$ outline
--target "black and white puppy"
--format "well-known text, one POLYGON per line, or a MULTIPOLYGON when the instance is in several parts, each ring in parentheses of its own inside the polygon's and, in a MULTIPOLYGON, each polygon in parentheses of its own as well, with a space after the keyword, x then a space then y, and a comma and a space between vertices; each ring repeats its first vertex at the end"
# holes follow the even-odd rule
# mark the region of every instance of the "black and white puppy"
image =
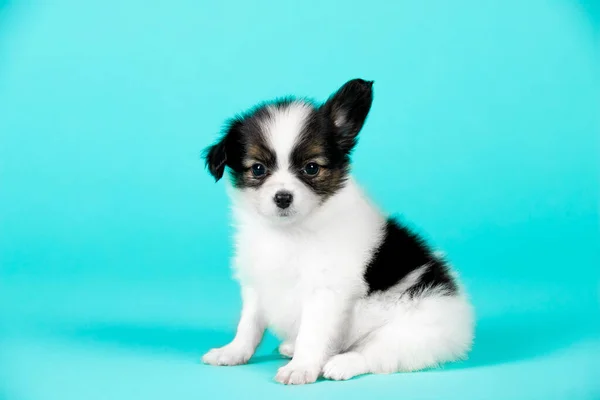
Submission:
POLYGON ((472 346, 474 323, 472 308, 447 264, 416 235, 394 220, 386 217, 370 202, 350 175, 350 155, 372 104, 372 82, 356 78, 346 83, 321 106, 306 100, 286 99, 260 105, 230 121, 221 139, 205 152, 207 168, 218 182, 227 167, 230 173, 229 186, 236 229, 234 270, 240 283, 243 305, 237 332, 233 341, 204 355, 202 362, 213 365, 236 365, 246 363, 253 354, 268 326, 283 340, 278 351, 292 360, 278 371, 275 380, 285 384, 304 384, 313 382, 321 375, 328 379, 343 380, 362 374, 419 370, 464 357, 472 346))

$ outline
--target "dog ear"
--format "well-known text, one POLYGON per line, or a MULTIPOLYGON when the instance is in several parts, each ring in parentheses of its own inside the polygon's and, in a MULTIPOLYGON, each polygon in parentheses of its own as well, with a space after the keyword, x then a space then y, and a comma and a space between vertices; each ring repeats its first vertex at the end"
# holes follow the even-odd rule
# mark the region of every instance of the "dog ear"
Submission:
POLYGON ((368 81, 361 79, 353 79, 344 84, 338 91, 331 96, 321 108, 325 115, 332 123, 338 144, 343 151, 350 152, 355 145, 357 136, 363 125, 370 110, 373 98, 373 90, 372 92, 373 81, 368 81))
POLYGON ((205 163, 207 168, 209 172, 214 178, 216 183, 218 181, 222 178, 225 168, 227 161, 227 157, 225 143, 225 138, 222 138, 219 142, 207 148, 204 152, 205 163))
POLYGON ((217 182, 222 178, 226 166, 231 166, 231 157, 235 155, 239 144, 237 139, 238 135, 239 127, 242 123, 238 120, 234 120, 229 122, 220 140, 203 151, 203 155, 207 169, 217 182))

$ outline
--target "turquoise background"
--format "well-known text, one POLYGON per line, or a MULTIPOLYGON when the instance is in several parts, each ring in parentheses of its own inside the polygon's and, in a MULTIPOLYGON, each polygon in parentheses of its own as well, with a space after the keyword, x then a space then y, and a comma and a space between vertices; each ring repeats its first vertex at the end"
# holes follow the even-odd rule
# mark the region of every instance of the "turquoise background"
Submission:
POLYGON ((33 2, 0 0, 0 397, 13 400, 280 398, 376 399, 600 399, 600 325, 599 136, 598 43, 600 3, 570 0, 440 1, 169 1, 71 1, 33 2), (303 387, 284 387, 271 381, 282 360, 272 353, 278 342, 269 335, 251 365, 228 368, 205 367, 198 360, 208 348, 226 343, 234 334, 240 299, 227 265, 230 254, 228 204, 223 185, 215 185, 203 168, 199 152, 214 139, 225 119, 259 101, 290 93, 324 99, 348 79, 359 77, 375 80, 375 101, 355 156, 355 176, 386 211, 401 214, 445 252, 458 269, 476 306, 478 318, 476 345, 469 360, 433 371, 387 376, 367 376, 343 383, 323 382, 303 387))

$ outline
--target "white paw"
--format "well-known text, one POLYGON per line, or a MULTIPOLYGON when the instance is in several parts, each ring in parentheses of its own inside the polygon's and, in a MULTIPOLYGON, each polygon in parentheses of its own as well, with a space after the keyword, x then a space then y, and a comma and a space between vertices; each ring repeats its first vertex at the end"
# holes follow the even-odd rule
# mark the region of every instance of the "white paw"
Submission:
POLYGON ((294 343, 285 341, 287 342, 284 342, 280 345, 278 350, 281 355, 288 358, 293 358, 295 348, 294 343))
POLYGON ((280 368, 279 369, 275 378, 276 381, 283 384, 297 385, 313 383, 317 380, 320 370, 319 366, 309 365, 299 363, 292 360, 286 365, 280 368))
POLYGON ((230 344, 223 347, 213 349, 206 353, 202 358, 203 363, 218 366, 230 366, 243 364, 247 363, 253 353, 233 345, 230 344))
POLYGON ((367 372, 367 367, 364 358, 361 354, 349 352, 350 353, 345 353, 334 356, 327 362, 323 368, 323 376, 328 379, 337 380, 348 380, 355 376, 363 374, 367 372))

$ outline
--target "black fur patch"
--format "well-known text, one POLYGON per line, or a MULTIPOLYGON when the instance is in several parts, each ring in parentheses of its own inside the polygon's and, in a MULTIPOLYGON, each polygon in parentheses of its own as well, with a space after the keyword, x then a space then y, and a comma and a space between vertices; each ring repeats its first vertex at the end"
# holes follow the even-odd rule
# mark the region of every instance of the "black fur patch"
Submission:
POLYGON ((337 143, 335 133, 325 114, 317 110, 307 121, 303 130, 300 134, 291 154, 290 161, 290 168, 298 177, 302 181, 324 200, 328 198, 342 188, 348 176, 350 163, 349 154, 341 150, 337 143), (302 172, 308 162, 316 162, 321 168, 316 176, 309 176, 302 172))
POLYGON ((221 139, 215 144, 209 147, 204 153, 207 167, 217 182, 223 175, 225 167, 229 167, 229 171, 233 185, 237 188, 251 187, 255 188, 260 186, 277 167, 277 162, 275 152, 267 146, 262 127, 262 122, 272 117, 268 109, 268 105, 280 109, 289 106, 292 102, 293 98, 284 98, 268 103, 263 103, 256 106, 244 113, 236 116, 226 123, 221 139), (267 169, 267 174, 259 178, 254 177, 251 172, 251 165, 254 161, 263 164, 267 169))
POLYGON ((415 296, 421 293, 426 289, 437 288, 441 289, 448 294, 452 294, 457 291, 457 287, 445 263, 433 254, 423 239, 393 219, 389 219, 386 224, 383 240, 374 253, 364 273, 364 278, 368 286, 368 294, 389 289, 398 283, 410 273, 427 264, 427 268, 418 281, 407 291, 410 296, 415 296))

